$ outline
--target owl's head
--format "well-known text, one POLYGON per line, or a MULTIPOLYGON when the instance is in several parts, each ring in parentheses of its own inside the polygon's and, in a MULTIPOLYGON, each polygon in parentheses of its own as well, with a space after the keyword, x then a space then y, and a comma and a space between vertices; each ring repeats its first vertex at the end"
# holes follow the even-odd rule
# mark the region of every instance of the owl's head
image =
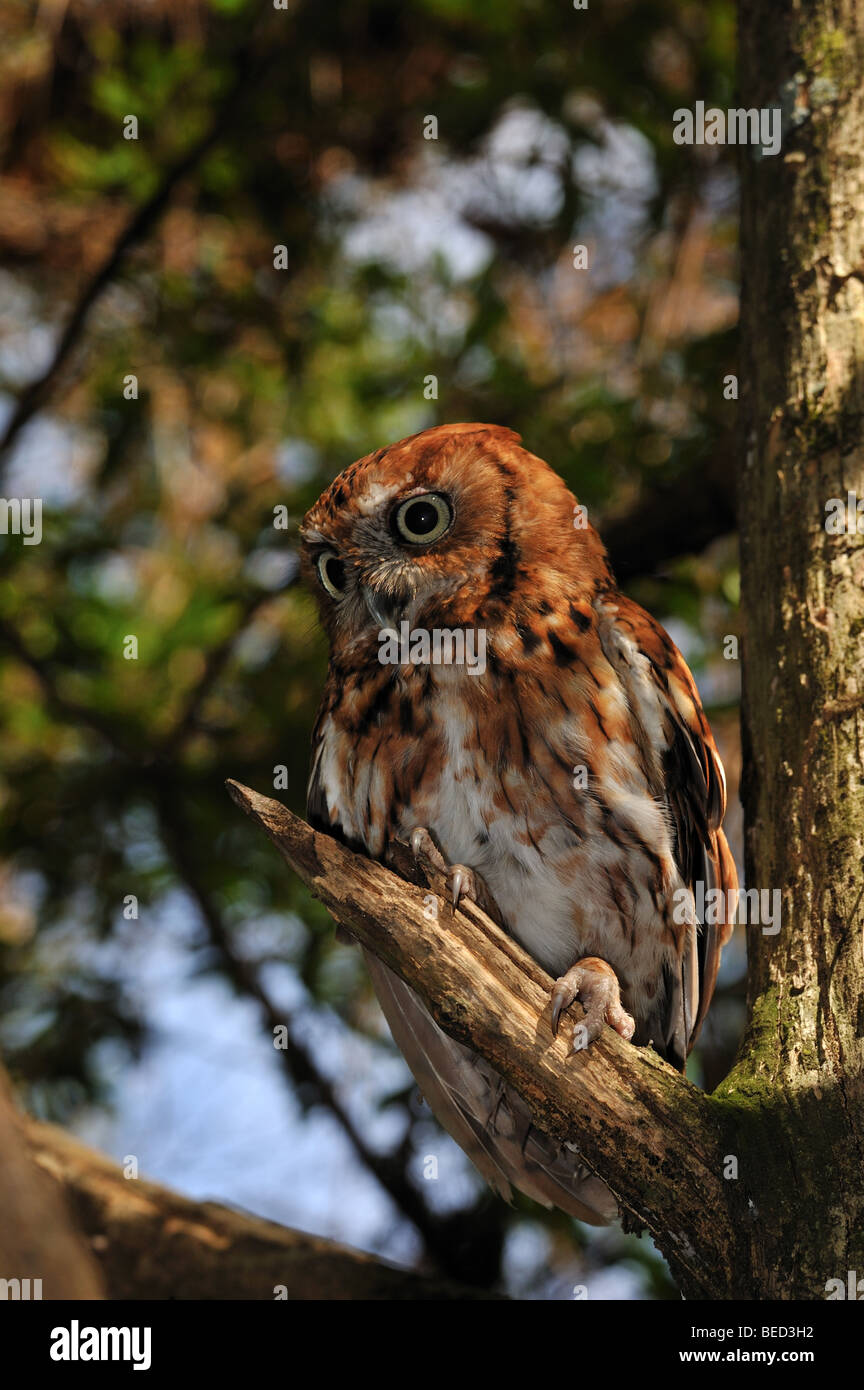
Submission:
POLYGON ((525 595, 559 588, 573 598, 587 595, 609 576, 602 544, 592 528, 574 525, 575 500, 562 480, 544 462, 521 447, 519 434, 501 426, 465 423, 432 428, 363 457, 341 473, 308 512, 301 526, 303 571, 316 594, 331 644, 397 626, 404 618, 417 627, 496 626, 525 595))

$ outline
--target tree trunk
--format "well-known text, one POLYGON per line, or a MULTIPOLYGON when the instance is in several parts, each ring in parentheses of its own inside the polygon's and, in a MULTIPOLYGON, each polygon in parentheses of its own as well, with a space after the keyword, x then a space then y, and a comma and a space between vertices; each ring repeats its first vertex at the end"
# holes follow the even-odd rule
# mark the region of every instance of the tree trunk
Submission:
POLYGON ((864 1045, 864 790, 864 542, 858 534, 826 532, 826 504, 854 492, 864 500, 864 3, 860 0, 743 0, 740 33, 741 106, 764 107, 783 99, 786 114, 782 152, 773 158, 742 151, 742 304, 743 460, 739 486, 743 609, 745 617, 743 727, 747 884, 782 890, 782 929, 777 936, 748 931, 750 1022, 740 1062, 716 1095, 735 1110, 742 1186, 754 1203, 747 1254, 752 1295, 764 1298, 825 1298, 827 1281, 864 1271, 864 1045))

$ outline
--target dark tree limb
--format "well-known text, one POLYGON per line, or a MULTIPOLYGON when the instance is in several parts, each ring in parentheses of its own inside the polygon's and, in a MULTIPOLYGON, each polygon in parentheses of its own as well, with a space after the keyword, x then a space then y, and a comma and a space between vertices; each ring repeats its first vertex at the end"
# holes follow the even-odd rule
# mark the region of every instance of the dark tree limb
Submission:
MULTIPOLYGON (((30 1121, 26 1128, 41 1183, 56 1192, 46 1173, 61 1185, 100 1268, 109 1299, 273 1300, 276 1296, 293 1300, 462 1300, 494 1297, 483 1292, 392 1266, 362 1252, 209 1202, 194 1202, 154 1182, 126 1177, 114 1162, 86 1147, 59 1128, 30 1121)), ((84 1293, 51 1293, 46 1286, 44 1297, 85 1297, 84 1293)))
POLYGON ((0 463, 6 457, 22 430, 47 401, 62 370, 81 337, 92 308, 113 279, 129 252, 145 238, 164 211, 177 184, 191 172, 216 141, 223 124, 221 119, 168 170, 159 186, 131 217, 104 260, 84 286, 61 333, 50 361, 41 374, 21 392, 0 441, 0 463))

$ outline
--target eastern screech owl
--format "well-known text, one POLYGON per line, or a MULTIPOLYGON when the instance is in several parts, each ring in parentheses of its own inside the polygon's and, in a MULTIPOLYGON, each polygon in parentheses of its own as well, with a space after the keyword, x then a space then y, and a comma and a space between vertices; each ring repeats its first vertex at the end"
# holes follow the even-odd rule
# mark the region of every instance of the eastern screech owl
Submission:
MULTIPOLYGON (((305 575, 316 591, 330 644, 329 674, 314 733, 308 810, 312 824, 381 859, 396 836, 450 872, 451 892, 495 900, 505 927, 554 978, 552 1021, 577 997, 587 1010, 581 1041, 591 1041, 606 1023, 683 1067, 710 1001, 722 947, 731 933, 737 877, 721 824, 725 808, 725 776, 689 670, 670 638, 648 614, 617 590, 599 535, 585 523, 566 484, 509 429, 479 423, 436 427, 368 455, 339 475, 307 515, 301 529, 305 575), (434 644, 383 662, 382 631, 459 634, 474 663, 433 659, 434 644), (697 923, 692 892, 699 881, 724 891, 729 910, 722 924, 697 923)), ((387 1021, 430 1107, 496 1190, 509 1196, 511 1183, 537 1200, 598 1224, 616 1215, 609 1190, 572 1153, 535 1129, 525 1105, 485 1061, 441 1032, 415 994, 367 952, 372 979, 387 1021)))

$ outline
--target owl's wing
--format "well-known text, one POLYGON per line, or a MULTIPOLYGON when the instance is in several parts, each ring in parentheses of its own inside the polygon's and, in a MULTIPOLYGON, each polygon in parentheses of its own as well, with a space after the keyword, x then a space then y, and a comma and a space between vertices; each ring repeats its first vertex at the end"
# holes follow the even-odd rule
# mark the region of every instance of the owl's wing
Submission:
POLYGON ((600 637, 625 686, 632 714, 646 740, 660 722, 663 774, 662 790, 674 833, 674 856, 684 881, 693 891, 701 880, 708 903, 710 890, 722 889, 725 908, 718 922, 705 919, 688 942, 677 977, 667 981, 667 991, 658 993, 659 1016, 651 1021, 655 1036, 664 1040, 667 1057, 682 1068, 697 1036, 711 1000, 722 950, 733 930, 738 884, 736 867, 721 826, 726 806, 725 776, 716 745, 704 715, 693 678, 681 654, 661 626, 635 602, 617 593, 607 610, 600 637))
POLYGON ((512 1185, 545 1207, 555 1207, 592 1225, 604 1225, 617 1217, 617 1205, 608 1188, 568 1148, 535 1129, 525 1102, 484 1059, 443 1032, 413 990, 370 952, 363 951, 377 996, 394 1039, 405 1058, 430 1109, 490 1185, 504 1200, 512 1200, 512 1185))
MULTIPOLYGON (((439 1123, 463 1150, 492 1188, 508 1202, 514 1186, 546 1207, 556 1207, 589 1224, 606 1225, 617 1217, 617 1205, 606 1185, 578 1160, 576 1153, 536 1129, 524 1101, 485 1060, 443 1032, 414 991, 366 948, 363 955, 378 999, 394 1039, 413 1074, 423 1096, 439 1123)), ((309 823, 328 834, 344 840, 340 825, 332 823, 318 772, 320 745, 315 745, 307 801, 309 823)))

